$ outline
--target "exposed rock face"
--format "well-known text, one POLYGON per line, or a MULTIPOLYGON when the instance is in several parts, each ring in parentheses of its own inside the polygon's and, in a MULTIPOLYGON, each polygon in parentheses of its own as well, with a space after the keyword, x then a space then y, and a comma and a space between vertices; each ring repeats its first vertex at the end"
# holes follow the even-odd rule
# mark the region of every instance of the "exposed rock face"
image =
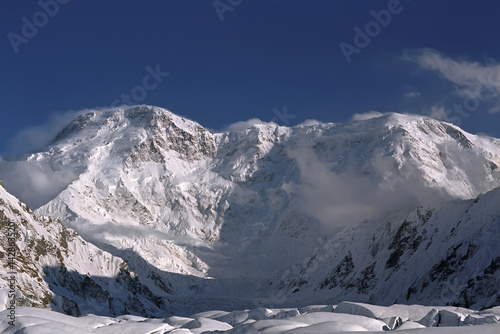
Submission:
POLYGON ((130 272, 126 263, 121 259, 101 250, 85 241, 72 230, 64 226, 57 220, 49 219, 41 220, 24 204, 8 193, 0 185, 0 218, 2 241, 0 245, 0 259, 2 260, 0 284, 0 301, 3 306, 12 300, 8 291, 15 291, 17 306, 27 306, 53 309, 68 314, 77 316, 88 313, 96 313, 108 315, 117 315, 128 313, 146 316, 165 314, 165 298, 154 294, 143 284, 134 273, 130 272), (15 232, 14 250, 7 244, 8 234, 13 231, 15 232), (11 290, 9 280, 14 276, 16 288, 11 290))
POLYGON ((327 252, 328 257, 322 259, 320 263, 313 261, 301 271, 304 273, 291 277, 290 281, 307 281, 300 292, 289 289, 285 289, 290 298, 299 300, 303 297, 320 299, 325 295, 329 297, 325 299, 334 302, 348 300, 369 301, 379 305, 421 303, 429 305, 451 305, 479 309, 497 306, 500 300, 500 265, 500 187, 474 200, 451 202, 439 208, 429 210, 421 208, 408 213, 366 222, 352 230, 333 236, 319 248, 313 258, 327 252))

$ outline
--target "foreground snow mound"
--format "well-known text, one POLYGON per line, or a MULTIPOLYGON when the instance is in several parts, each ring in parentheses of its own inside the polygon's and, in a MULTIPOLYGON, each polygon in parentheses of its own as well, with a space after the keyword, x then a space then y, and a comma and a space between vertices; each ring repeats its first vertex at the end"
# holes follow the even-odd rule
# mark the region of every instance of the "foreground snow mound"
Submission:
POLYGON ((9 325, 6 311, 0 313, 0 333, 8 333, 65 334, 69 333, 80 334, 96 333, 101 334, 161 334, 171 333, 196 334, 205 333, 250 334, 257 333, 276 334, 281 333, 294 334, 362 332, 377 333, 394 330, 400 333, 461 333, 465 334, 481 332, 483 334, 500 333, 500 308, 487 309, 482 312, 450 307, 432 307, 413 305, 396 305, 384 307, 358 303, 343 302, 343 303, 329 307, 333 311, 325 312, 325 306, 311 306, 299 309, 268 309, 262 308, 229 312, 217 311, 209 311, 186 317, 173 316, 165 319, 150 319, 134 316, 122 316, 114 318, 90 315, 79 317, 73 317, 46 310, 22 307, 17 309, 15 321, 9 325))

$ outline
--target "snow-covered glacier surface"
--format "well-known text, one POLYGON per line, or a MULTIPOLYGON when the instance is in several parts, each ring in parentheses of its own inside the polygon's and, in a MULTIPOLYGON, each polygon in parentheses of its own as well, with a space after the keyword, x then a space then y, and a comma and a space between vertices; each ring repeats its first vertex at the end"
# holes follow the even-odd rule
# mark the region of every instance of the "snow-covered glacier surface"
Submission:
MULTIPOLYGON (((388 307, 383 307, 366 304, 345 302, 337 305, 312 305, 300 308, 282 308, 276 309, 258 308, 247 310, 226 311, 214 310, 183 317, 173 316, 166 318, 144 318, 136 316, 126 315, 114 318, 91 315, 76 318, 46 310, 31 308, 19 308, 14 325, 9 325, 7 320, 0 321, 0 332, 7 333, 65 334, 69 333, 82 334, 94 333, 119 334, 127 333, 136 334, 163 334, 172 333, 199 334, 204 333, 251 334, 256 333, 277 334, 282 333, 291 334, 338 333, 356 332, 379 333, 394 330, 399 333, 415 334, 440 333, 467 334, 472 333, 495 334, 500 332, 500 309, 496 308, 478 311, 452 307, 438 307, 411 305, 395 305, 388 307)), ((0 319, 5 319, 7 314, 4 310, 0 315, 0 319)))

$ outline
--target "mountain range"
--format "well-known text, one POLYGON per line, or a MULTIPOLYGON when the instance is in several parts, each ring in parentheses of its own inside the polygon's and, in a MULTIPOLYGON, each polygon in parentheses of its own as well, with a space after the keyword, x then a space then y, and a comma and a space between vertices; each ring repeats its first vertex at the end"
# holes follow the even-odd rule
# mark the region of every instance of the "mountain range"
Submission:
MULTIPOLYGON (((418 303, 428 305, 453 305, 476 309, 489 308, 500 304, 498 273, 500 266, 500 139, 469 134, 456 126, 422 116, 391 113, 379 117, 342 124, 310 122, 292 127, 260 122, 241 129, 216 132, 161 108, 146 105, 82 113, 67 125, 44 150, 9 161, 2 174, 5 187, 33 207, 34 211, 0 187, 0 218, 3 224, 15 223, 18 231, 17 261, 19 305, 49 308, 72 315, 94 314, 111 316, 131 313, 147 317, 190 314, 209 310, 338 303, 345 300, 383 305, 418 303), (26 184, 31 185, 35 193, 25 194, 26 184), (52 182, 46 186, 38 181, 44 177, 52 182)), ((8 282, 3 271, 0 280, 2 305, 7 301, 8 282)))

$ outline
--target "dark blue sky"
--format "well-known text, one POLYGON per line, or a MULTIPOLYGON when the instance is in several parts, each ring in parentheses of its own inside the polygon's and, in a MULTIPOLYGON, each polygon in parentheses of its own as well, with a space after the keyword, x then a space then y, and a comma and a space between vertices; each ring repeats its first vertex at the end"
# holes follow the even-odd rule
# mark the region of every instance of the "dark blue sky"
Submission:
POLYGON ((495 112, 499 105, 498 84, 490 90, 492 96, 474 101, 473 83, 456 73, 468 73, 475 77, 492 75, 495 83, 500 57, 500 46, 498 42, 500 1, 441 1, 393 0, 372 1, 330 0, 218 0, 218 5, 232 9, 218 15, 213 0, 175 0, 110 1, 42 0, 52 12, 57 2, 58 12, 49 17, 38 1, 1 0, 0 5, 0 57, 0 105, 2 116, 0 127, 0 153, 7 153, 10 140, 21 130, 48 122, 55 113, 112 105, 123 94, 133 93, 132 102, 161 106, 213 129, 221 129, 234 122, 255 118, 291 126, 307 119, 340 122, 348 121, 353 114, 377 110, 439 115, 445 120, 456 121, 469 132, 481 132, 500 137, 500 112, 495 112), (355 26, 366 32, 367 23, 372 30, 369 44, 359 48, 348 63, 339 46, 342 41, 355 47, 355 26), (368 24, 375 19, 370 12, 386 11, 389 6, 392 12, 389 24, 368 24), (158 66, 161 72, 169 72, 169 77, 143 79, 158 66), (273 112, 274 107, 282 113, 284 105, 295 118, 284 119, 273 112), (470 105, 470 113, 452 111, 456 103, 470 105), (38 23, 36 34, 24 26, 38 23))

